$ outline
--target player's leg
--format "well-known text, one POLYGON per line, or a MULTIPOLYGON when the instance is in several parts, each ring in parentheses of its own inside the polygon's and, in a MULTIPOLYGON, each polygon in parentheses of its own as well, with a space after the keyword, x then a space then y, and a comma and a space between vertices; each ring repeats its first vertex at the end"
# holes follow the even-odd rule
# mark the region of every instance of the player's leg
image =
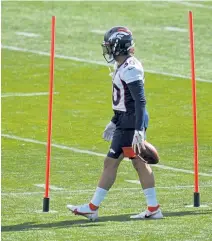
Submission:
POLYGON ((141 185, 143 189, 146 189, 151 188, 155 186, 155 182, 153 173, 152 169, 149 164, 147 164, 143 161, 142 161, 140 157, 135 157, 137 158, 132 159, 132 163, 134 167, 138 174, 141 185))
POLYGON ((131 216, 131 218, 162 218, 163 216, 159 207, 159 206, 156 195, 155 186, 155 182, 153 172, 150 166, 143 161, 142 161, 140 157, 137 157, 131 160, 134 167, 138 174, 141 185, 143 189, 144 194, 146 198, 147 206, 147 210, 137 215, 131 216))
POLYGON ((107 156, 104 161, 104 166, 103 171, 98 184, 98 187, 103 188, 107 190, 109 190, 112 186, 115 181, 117 173, 118 167, 123 158, 123 154, 121 154, 118 159, 112 158, 107 156))
POLYGON ((90 208, 93 210, 97 210, 107 194, 107 193, 114 183, 116 178, 118 167, 123 158, 123 155, 121 154, 118 159, 112 158, 107 156, 104 161, 104 166, 103 171, 101 176, 97 187, 92 199, 91 200, 89 204, 90 208))
POLYGON ((90 203, 90 207, 95 210, 98 209, 98 208, 109 190, 112 186, 115 181, 117 173, 118 168, 120 163, 123 159, 124 157, 122 151, 122 145, 124 138, 124 133, 122 130, 118 129, 114 133, 112 142, 108 153, 107 156, 104 161, 104 166, 102 174, 99 181, 98 186, 90 203))
POLYGON ((97 187, 92 199, 91 200, 89 204, 81 205, 78 206, 68 205, 67 206, 71 211, 77 215, 82 215, 86 217, 91 220, 94 220, 98 218, 98 209, 101 203, 104 199, 107 194, 107 193, 115 181, 118 167, 123 157, 121 145, 122 137, 122 132, 118 130, 116 130, 114 134, 112 143, 110 149, 107 156, 104 161, 104 168, 97 187))
MULTIPOLYGON (((144 218, 148 216, 148 217, 157 218, 162 218, 162 214, 159 208, 159 205, 157 201, 155 189, 155 182, 153 172, 150 166, 151 165, 146 164, 144 160, 141 159, 143 158, 137 157, 133 159, 132 158, 132 163, 138 174, 141 185, 143 189, 144 195, 145 195, 148 209, 140 214, 132 216, 130 217, 133 218, 144 218)), ((125 143, 125 147, 130 146, 130 143, 132 143, 132 139, 134 134, 134 130, 130 131, 127 131, 126 134, 129 138, 124 138, 129 141, 125 143)), ((148 124, 144 127, 147 128, 148 124)))

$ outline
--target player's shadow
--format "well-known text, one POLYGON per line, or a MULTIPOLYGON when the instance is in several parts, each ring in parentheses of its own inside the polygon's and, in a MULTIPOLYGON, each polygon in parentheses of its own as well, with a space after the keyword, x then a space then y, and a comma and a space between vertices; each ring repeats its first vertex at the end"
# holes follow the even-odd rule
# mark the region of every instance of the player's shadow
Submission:
MULTIPOLYGON (((91 227, 102 226, 106 222, 112 221, 117 222, 141 221, 143 220, 138 219, 130 219, 130 216, 134 214, 123 214, 121 215, 103 216, 99 218, 99 220, 95 222, 89 222, 89 221, 85 219, 75 220, 69 220, 57 222, 38 224, 34 223, 36 222, 31 222, 19 224, 14 225, 2 226, 1 231, 3 232, 7 232, 14 231, 12 232, 21 231, 28 231, 34 229, 40 229, 55 228, 59 228, 84 227, 91 227)), ((163 212, 165 218, 179 216, 185 216, 208 215, 212 214, 212 209, 210 210, 203 210, 187 211, 181 212, 183 211, 175 212, 163 212)), ((145 219, 145 221, 149 220, 153 220, 151 219, 145 219)))

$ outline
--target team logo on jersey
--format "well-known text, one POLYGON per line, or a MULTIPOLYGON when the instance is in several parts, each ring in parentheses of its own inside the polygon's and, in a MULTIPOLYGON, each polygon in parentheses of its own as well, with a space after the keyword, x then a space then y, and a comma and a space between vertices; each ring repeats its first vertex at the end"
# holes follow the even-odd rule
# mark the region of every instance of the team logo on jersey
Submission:
POLYGON ((135 65, 135 61, 131 59, 130 61, 129 59, 129 64, 131 65, 135 65))

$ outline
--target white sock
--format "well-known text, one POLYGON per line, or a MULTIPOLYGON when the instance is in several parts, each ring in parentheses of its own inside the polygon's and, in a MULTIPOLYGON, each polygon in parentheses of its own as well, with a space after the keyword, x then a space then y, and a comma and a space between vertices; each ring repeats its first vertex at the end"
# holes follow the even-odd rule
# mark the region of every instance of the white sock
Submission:
POLYGON ((147 203, 147 206, 154 207, 156 207, 158 204, 156 197, 156 192, 154 187, 152 188, 144 189, 143 191, 145 195, 147 203))
POLYGON ((98 207, 100 206, 100 204, 104 199, 108 191, 102 188, 98 187, 97 187, 95 192, 91 201, 92 204, 98 207))

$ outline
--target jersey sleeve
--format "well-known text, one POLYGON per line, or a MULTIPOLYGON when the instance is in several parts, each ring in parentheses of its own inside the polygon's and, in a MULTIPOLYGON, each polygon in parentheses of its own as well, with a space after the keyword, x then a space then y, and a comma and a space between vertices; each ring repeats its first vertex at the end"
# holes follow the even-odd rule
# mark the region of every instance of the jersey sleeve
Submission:
POLYGON ((127 85, 129 89, 133 99, 135 102, 135 116, 136 114, 135 129, 137 130, 141 130, 144 128, 145 124, 145 111, 146 101, 144 91, 144 85, 141 81, 137 80, 137 81, 132 82, 127 85))
POLYGON ((132 60, 129 60, 129 61, 124 68, 122 72, 122 75, 120 75, 121 80, 125 82, 126 83, 128 88, 135 103, 135 116, 136 114, 135 129, 137 130, 141 130, 144 128, 145 114, 145 110, 146 102, 144 90, 144 72, 142 66, 132 60))
POLYGON ((114 122, 112 123, 117 124, 118 120, 118 117, 116 113, 114 111, 114 114, 111 120, 111 122, 114 122))
POLYGON ((124 69, 121 76, 120 76, 123 81, 127 84, 132 83, 132 82, 140 80, 141 81, 144 83, 144 72, 142 68, 141 67, 134 64, 128 64, 124 69))

